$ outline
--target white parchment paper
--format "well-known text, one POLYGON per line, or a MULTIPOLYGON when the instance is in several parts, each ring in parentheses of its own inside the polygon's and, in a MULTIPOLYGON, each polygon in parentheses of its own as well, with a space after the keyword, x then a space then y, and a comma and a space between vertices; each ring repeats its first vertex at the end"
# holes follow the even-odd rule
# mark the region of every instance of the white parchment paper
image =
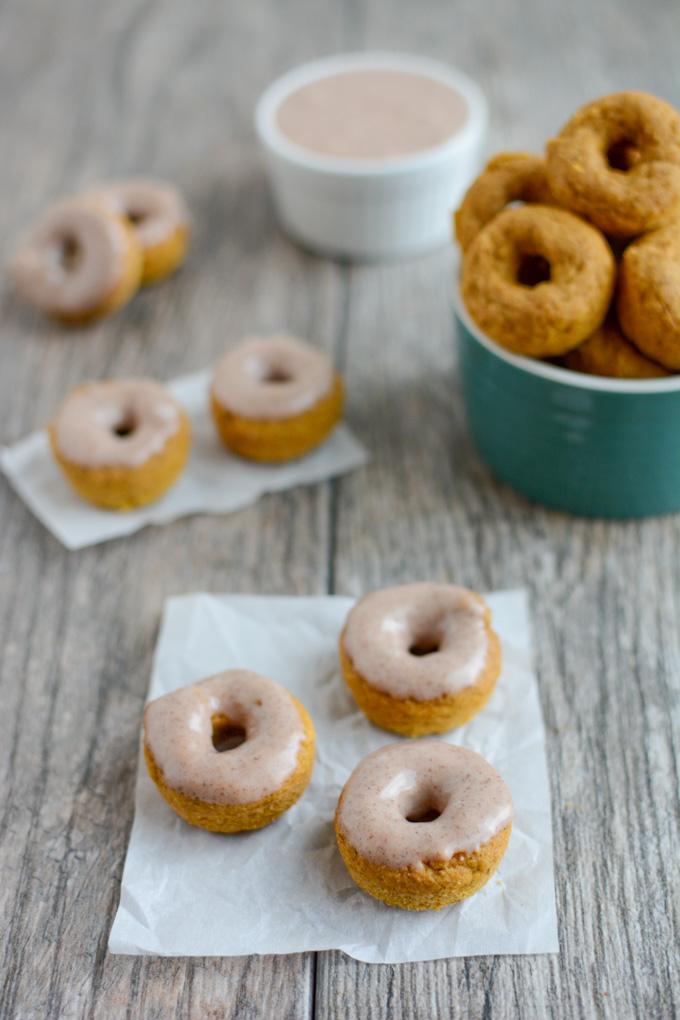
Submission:
POLYGON ((337 639, 352 599, 338 597, 294 598, 194 595, 170 599, 165 608, 149 691, 150 699, 228 667, 249 667, 283 683, 306 704, 317 729, 317 760, 311 784, 299 802, 276 822, 259 832, 234 835, 211 834, 183 823, 160 797, 140 761, 134 821, 122 881, 120 904, 110 935, 109 949, 116 954, 205 955, 273 954, 337 948, 362 961, 395 963, 464 955, 545 953, 558 951, 554 893, 549 788, 544 749, 544 730, 531 658, 531 641, 525 593, 518 591, 492 594, 489 599, 503 647, 504 669, 489 705, 473 721, 444 738, 479 751, 500 771, 512 790, 515 812, 510 846, 495 877, 472 899, 437 912, 412 913, 385 906, 360 891, 351 880, 336 849, 332 820, 339 792, 356 763, 370 751, 398 739, 372 726, 356 707, 338 671, 337 639))
POLYGON ((366 451, 345 425, 339 425, 323 445, 299 460, 277 465, 251 463, 229 454, 217 436, 207 405, 210 372, 205 371, 175 379, 166 385, 187 409, 192 425, 192 451, 184 474, 160 501, 125 514, 103 510, 82 501, 73 491, 55 463, 44 431, 33 433, 14 445, 0 450, 0 467, 20 496, 43 525, 66 547, 73 550, 132 533, 149 524, 162 524, 193 513, 223 513, 241 508, 254 502, 263 494, 321 481, 363 465, 367 459, 366 451))

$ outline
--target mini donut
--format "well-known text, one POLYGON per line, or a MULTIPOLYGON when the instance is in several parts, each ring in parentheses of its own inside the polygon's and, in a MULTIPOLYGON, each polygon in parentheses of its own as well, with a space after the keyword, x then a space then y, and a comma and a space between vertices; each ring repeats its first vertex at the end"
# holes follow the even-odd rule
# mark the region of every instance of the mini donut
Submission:
POLYGON ((344 786, 336 809, 335 830, 339 850, 352 879, 365 892, 389 905, 411 910, 438 909, 476 894, 496 870, 507 848, 512 828, 512 798, 506 783, 487 761, 474 751, 438 741, 422 741, 385 746, 362 759, 344 786))
POLYGON ((376 591, 361 598, 349 613, 340 639, 339 652, 344 678, 358 705, 373 723, 387 730, 409 736, 442 733, 466 722, 484 706, 494 690, 501 669, 501 649, 499 640, 492 628, 490 609, 478 593, 450 584, 414 583, 376 591))
POLYGON ((647 356, 671 371, 680 371, 680 223, 675 223, 647 234, 628 245, 623 255, 619 270, 617 308, 620 324, 626 336, 647 356))
POLYGON ((109 212, 126 220, 136 235, 143 256, 142 284, 146 286, 165 278, 181 265, 185 258, 188 246, 190 230, 190 219, 184 200, 176 188, 163 181, 140 179, 131 179, 102 185, 88 195, 90 199, 103 205, 109 212))
POLYGON ((593 335, 564 357, 564 365, 571 370, 594 375, 626 379, 637 379, 663 377, 669 374, 663 367, 645 356, 631 343, 626 339, 614 318, 610 317, 593 335))
POLYGON ((580 108, 557 136, 547 145, 547 168, 550 187, 560 204, 586 217, 604 232, 615 236, 630 237, 660 225, 680 212, 680 115, 671 105, 656 97, 642 92, 628 91, 605 96, 580 108))
POLYGON ((33 228, 10 262, 7 270, 17 290, 25 300, 64 324, 80 325, 109 314, 127 303, 135 293, 140 283, 142 268, 142 255, 134 233, 126 223, 105 210, 83 200, 69 200, 54 205, 33 228))
POLYGON ((144 754, 149 774, 169 806, 189 824, 211 831, 229 833, 262 828, 275 820, 298 800, 310 781, 314 763, 315 735, 313 724, 304 706, 283 687, 268 678, 244 669, 231 669, 164 695, 148 704, 144 714, 144 754))
POLYGON ((127 510, 155 501, 175 482, 184 467, 189 454, 191 429, 187 415, 177 400, 160 384, 150 379, 130 378, 87 383, 76 388, 63 402, 48 430, 53 455, 70 483, 81 498, 101 507, 118 510, 127 510))
POLYGON ((499 153, 489 161, 484 170, 468 189, 454 219, 456 237, 461 247, 465 251, 479 231, 503 209, 513 202, 536 203, 550 205, 552 198, 546 176, 545 159, 529 153, 517 152, 499 153))
POLYGON ((609 307, 615 283, 616 266, 613 254, 603 235, 594 227, 565 210, 538 205, 505 209, 483 228, 467 250, 462 269, 462 294, 469 312, 479 327, 500 345, 516 353, 537 357, 558 356, 577 346, 600 327, 609 307))
POLYGON ((244 458, 259 461, 277 462, 299 457, 318 445, 328 436, 341 417, 343 404, 343 387, 341 378, 325 353, 298 339, 287 336, 272 336, 267 338, 249 338, 227 352, 216 367, 211 388, 211 409, 219 435, 226 446, 244 458))

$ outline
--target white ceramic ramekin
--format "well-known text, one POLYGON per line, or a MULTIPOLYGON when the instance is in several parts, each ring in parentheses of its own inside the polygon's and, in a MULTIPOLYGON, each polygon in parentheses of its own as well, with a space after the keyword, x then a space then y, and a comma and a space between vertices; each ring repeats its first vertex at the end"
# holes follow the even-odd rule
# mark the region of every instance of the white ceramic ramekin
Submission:
POLYGON ((427 58, 380 52, 369 52, 332 56, 299 67, 275 81, 260 98, 255 114, 255 126, 265 155, 278 214, 283 227, 297 242, 331 255, 358 258, 387 258, 426 251, 451 240, 450 214, 478 169, 488 119, 486 100, 476 84, 459 71, 427 58), (284 99, 301 86, 335 73, 356 70, 385 69, 425 74, 455 89, 467 103, 468 115, 462 127, 447 142, 421 152, 387 160, 358 160, 318 155, 291 142, 277 127, 277 112, 284 99))

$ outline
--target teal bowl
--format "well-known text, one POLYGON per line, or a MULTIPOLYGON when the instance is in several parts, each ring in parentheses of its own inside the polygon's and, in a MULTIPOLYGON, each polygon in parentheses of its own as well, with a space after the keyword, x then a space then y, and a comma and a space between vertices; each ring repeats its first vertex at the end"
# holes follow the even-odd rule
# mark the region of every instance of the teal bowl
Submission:
POLYGON ((479 330, 471 319, 457 294, 455 309, 461 381, 469 430, 480 455, 494 474, 524 496, 550 507, 589 517, 630 518, 663 514, 680 510, 680 376, 649 380, 621 380, 585 375, 507 352, 479 330))

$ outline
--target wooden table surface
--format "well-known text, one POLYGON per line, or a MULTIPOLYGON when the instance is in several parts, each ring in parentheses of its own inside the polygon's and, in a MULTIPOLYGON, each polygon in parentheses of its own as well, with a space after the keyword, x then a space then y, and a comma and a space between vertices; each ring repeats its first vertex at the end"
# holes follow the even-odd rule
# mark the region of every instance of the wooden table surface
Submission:
POLYGON ((128 310, 87 331, 64 332, 28 311, 5 289, 0 300, 0 441, 11 443, 47 420, 61 396, 83 379, 143 372, 167 378, 211 363, 226 344, 246 332, 286 327, 327 347, 347 374, 350 423, 373 452, 370 466, 341 480, 274 496, 229 517, 197 516, 77 553, 60 548, 3 481, 0 485, 0 633, 2 637, 0 859, 0 1018, 142 1017, 253 1018, 670 1018, 680 1009, 678 962, 678 641, 680 516, 627 524, 577 520, 530 505, 493 480, 477 459, 466 434, 456 379, 450 315, 450 252, 395 264, 354 266, 316 259, 293 246, 277 232, 250 124, 253 104, 270 78, 300 61, 334 51, 377 46, 425 53, 456 63, 479 78, 490 97, 493 119, 491 147, 537 147, 587 98, 622 87, 643 87, 680 103, 680 6, 624 0, 509 4, 435 0, 305 0, 241 2, 6 0, 0 7, 0 241, 5 256, 28 219, 53 198, 113 174, 140 171, 166 176, 185 188, 197 224, 191 260, 179 277, 139 296, 128 310), (370 587, 418 578, 451 579, 482 589, 530 588, 552 787, 560 953, 554 956, 457 959, 416 965, 369 966, 333 952, 265 958, 179 959, 112 957, 106 950, 131 822, 139 724, 163 599, 193 590, 357 595, 370 587))

